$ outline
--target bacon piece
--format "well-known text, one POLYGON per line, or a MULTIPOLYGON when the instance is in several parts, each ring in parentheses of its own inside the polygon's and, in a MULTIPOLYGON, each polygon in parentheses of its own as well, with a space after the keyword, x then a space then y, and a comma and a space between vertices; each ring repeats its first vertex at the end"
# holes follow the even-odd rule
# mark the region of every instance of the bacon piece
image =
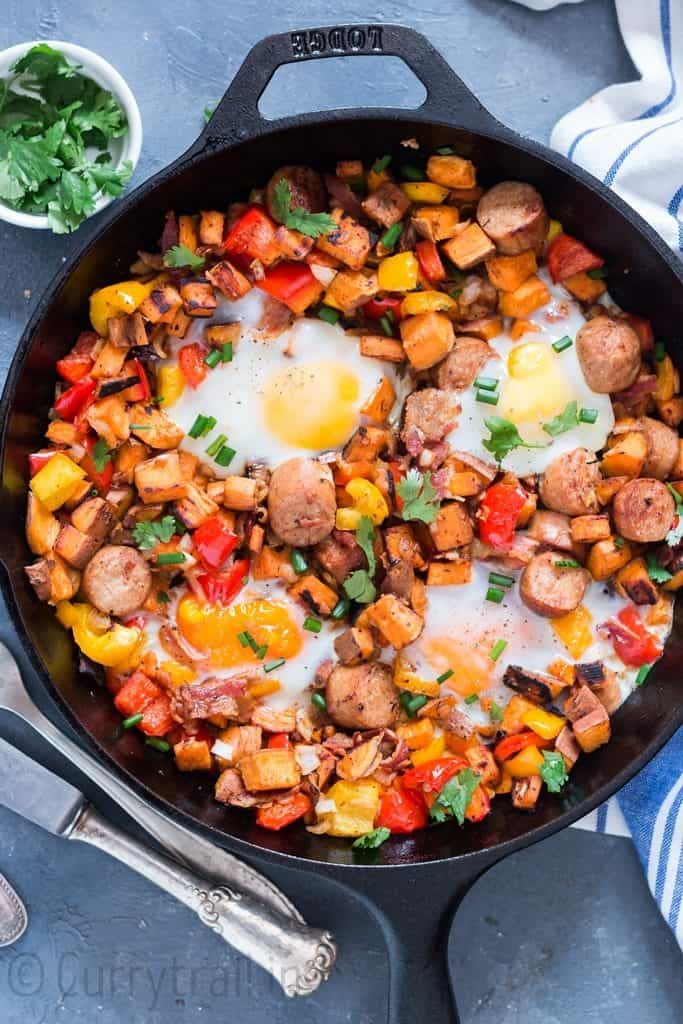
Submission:
POLYGON ((215 715, 224 715, 229 718, 237 718, 239 713, 237 698, 244 696, 249 677, 244 674, 223 679, 212 677, 197 683, 180 685, 171 693, 171 708, 174 719, 182 724, 191 719, 208 719, 215 715))

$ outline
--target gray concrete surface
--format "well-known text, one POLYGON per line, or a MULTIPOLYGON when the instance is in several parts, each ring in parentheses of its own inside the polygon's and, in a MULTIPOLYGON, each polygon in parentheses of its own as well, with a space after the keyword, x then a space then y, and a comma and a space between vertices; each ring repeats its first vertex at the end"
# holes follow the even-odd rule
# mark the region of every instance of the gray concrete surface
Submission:
MULTIPOLYGON (((31 916, 31 929, 16 947, 0 952, 0 1023, 5 1024, 91 1024, 196 1024, 204 1020, 237 1020, 242 1024, 337 1024, 347 1020, 367 1024, 383 1019, 388 969, 381 933, 367 911, 321 880, 274 868, 268 873, 294 897, 311 922, 332 924, 340 942, 340 964, 333 980, 309 1001, 286 1002, 265 975, 225 949, 187 911, 96 851, 54 839, 0 809, 0 867, 24 894, 31 916)), ((382 0, 369 4, 339 0, 333 12, 319 0, 238 4, 99 0, 95 5, 71 0, 0 0, 0 47, 35 37, 68 39, 99 51, 124 73, 140 102, 146 134, 143 155, 135 177, 137 183, 178 155, 200 131, 203 105, 217 98, 252 44, 269 32, 335 22, 401 21, 423 30, 491 110, 518 130, 544 140, 558 117, 605 83, 630 79, 635 74, 620 41, 611 0, 592 0, 539 16, 505 0, 452 0, 447 4, 382 0)), ((568 831, 499 865, 472 891, 459 912, 448 948, 465 1024, 612 1024, 679 1024, 683 1016, 683 976, 680 953, 651 900, 630 843, 620 839, 568 831)), ((263 98, 262 110, 267 117, 327 106, 377 103, 409 106, 420 101, 420 88, 398 62, 386 59, 379 72, 369 60, 329 61, 281 71, 263 98)), ((0 373, 4 375, 26 315, 73 242, 0 225, 0 373)), ((0 732, 96 795, 92 787, 9 719, 0 718, 0 732)), ((0 638, 17 650, 4 610, 0 609, 0 638)))

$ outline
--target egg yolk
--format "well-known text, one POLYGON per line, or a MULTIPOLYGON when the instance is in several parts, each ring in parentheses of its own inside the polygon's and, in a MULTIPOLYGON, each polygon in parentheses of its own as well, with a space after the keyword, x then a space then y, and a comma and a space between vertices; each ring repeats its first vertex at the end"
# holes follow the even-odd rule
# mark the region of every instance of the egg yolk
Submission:
POLYGON ((342 365, 327 360, 287 368, 272 376, 265 384, 262 408, 266 426, 269 432, 280 440, 295 447, 316 451, 339 446, 346 441, 356 425, 360 398, 360 385, 357 376, 342 365))
POLYGON ((474 646, 469 640, 465 643, 446 637, 432 639, 423 643, 423 651, 424 655, 437 675, 449 668, 455 673, 447 682, 447 687, 463 697, 479 693, 487 689, 491 683, 494 664, 488 656, 491 644, 486 637, 479 638, 474 646))
POLYGON ((192 645, 199 650, 208 652, 213 666, 220 668, 227 668, 239 665, 262 663, 250 646, 243 646, 237 636, 247 630, 257 646, 267 646, 267 659, 283 658, 288 659, 299 653, 303 644, 300 633, 284 605, 278 602, 259 599, 244 603, 225 606, 203 603, 189 594, 180 601, 177 612, 177 623, 183 637, 192 645))
POLYGON ((562 373, 558 357, 549 345, 534 341, 515 346, 508 355, 508 375, 502 387, 499 408, 499 415, 516 423, 538 423, 562 412, 572 396, 562 373))

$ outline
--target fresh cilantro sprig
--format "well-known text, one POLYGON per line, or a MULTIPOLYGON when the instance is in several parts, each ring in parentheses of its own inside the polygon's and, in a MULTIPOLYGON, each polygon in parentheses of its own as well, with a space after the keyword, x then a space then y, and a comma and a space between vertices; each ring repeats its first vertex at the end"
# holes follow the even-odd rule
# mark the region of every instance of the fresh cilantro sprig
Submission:
POLYGON ((316 238, 328 234, 337 229, 337 224, 333 217, 326 213, 313 213, 299 206, 292 206, 292 195, 290 186, 286 178, 282 178, 275 184, 273 196, 273 206, 276 217, 285 227, 296 230, 309 237, 316 238))
POLYGON ((63 54, 46 44, 34 46, 10 68, 14 77, 0 82, 0 200, 12 208, 26 213, 47 215, 50 228, 56 233, 71 232, 94 211, 98 194, 118 196, 132 175, 132 166, 129 160, 119 167, 113 166, 108 149, 109 143, 127 132, 128 128, 124 113, 114 96, 71 65, 63 54))
POLYGON ((650 551, 646 555, 646 562, 648 575, 651 580, 659 585, 672 579, 672 574, 664 567, 659 564, 654 553, 650 551))
POLYGON ((376 570, 376 559, 374 550, 375 532, 372 520, 367 516, 362 516, 356 531, 356 540, 367 560, 367 569, 360 569, 353 572, 344 583, 344 590, 349 598, 360 603, 370 603, 376 598, 376 589, 372 579, 376 570))
POLYGON ((397 493, 404 503, 400 514, 404 521, 412 520, 430 524, 435 520, 440 508, 437 493, 431 482, 431 476, 428 472, 423 474, 412 468, 407 474, 397 485, 397 493))
POLYGON ((481 776, 470 768, 462 770, 442 787, 430 809, 430 818, 437 823, 443 823, 449 817, 454 817, 460 825, 464 824, 466 810, 476 789, 480 782, 481 776))
POLYGON ((556 437, 566 432, 579 425, 578 410, 578 402, 575 400, 568 402, 563 412, 557 415, 547 422, 543 424, 543 430, 551 436, 556 437))
POLYGON ((670 529, 665 538, 666 543, 672 547, 677 546, 683 539, 683 499, 677 490, 670 484, 666 484, 675 501, 675 512, 677 520, 674 526, 670 529))
POLYGON ((179 244, 168 249, 164 254, 164 265, 170 268, 188 268, 192 270, 201 270, 205 264, 205 258, 192 252, 187 246, 179 244))
POLYGON ((389 829, 385 827, 379 827, 371 830, 356 838, 351 846, 356 849, 377 849, 390 837, 391 833, 389 829))
POLYGON ((144 521, 136 523, 133 529, 133 539, 140 550, 148 550, 154 548, 159 542, 168 543, 177 531, 177 522, 175 517, 168 515, 157 521, 148 522, 144 521))
POLYGON ((106 464, 112 460, 113 452, 108 447, 104 439, 99 438, 93 447, 91 453, 96 472, 100 475, 104 470, 106 464))
POLYGON ((490 437, 482 442, 485 449, 493 454, 499 464, 510 452, 519 447, 530 448, 544 448, 549 446, 542 443, 525 442, 521 437, 515 424, 508 420, 497 416, 493 416, 485 419, 485 425, 490 433, 490 437))
POLYGON ((543 751, 543 763, 540 767, 540 774, 547 787, 549 793, 559 793, 562 789, 568 780, 568 776, 565 763, 562 754, 556 751, 543 751))

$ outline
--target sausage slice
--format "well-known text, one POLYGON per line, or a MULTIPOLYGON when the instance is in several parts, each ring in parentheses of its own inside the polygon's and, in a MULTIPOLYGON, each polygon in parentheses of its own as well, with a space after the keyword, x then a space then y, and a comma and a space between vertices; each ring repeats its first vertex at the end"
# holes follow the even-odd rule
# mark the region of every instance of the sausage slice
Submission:
POLYGON ((662 422, 648 417, 643 417, 640 421, 648 443, 648 450, 645 463, 642 469, 643 476, 664 480, 669 477, 678 458, 679 446, 679 438, 677 432, 662 422))
POLYGON ((628 482, 617 493, 613 501, 613 516, 616 529, 624 538, 641 543, 657 542, 663 540, 671 528, 675 512, 675 501, 667 488, 661 481, 651 478, 638 478, 628 482))
POLYGON ((519 585, 520 595, 524 603, 537 614, 547 618, 556 618, 571 612, 581 603, 590 577, 587 571, 582 568, 562 565, 567 560, 565 554, 552 551, 547 551, 533 557, 522 573, 519 585))
POLYGON ((614 319, 605 315, 599 315, 588 321, 578 331, 575 341, 579 361, 587 384, 594 392, 611 394, 625 389, 631 386, 637 378, 640 367, 641 359, 639 339, 632 327, 624 319, 614 319))
POLYGON ((306 547, 320 542, 330 535, 335 525, 336 499, 333 479, 330 469, 318 461, 308 458, 294 458, 281 464, 273 471, 268 492, 268 507, 271 527, 282 541, 295 547, 306 547))
POLYGON ((449 390, 462 390, 472 385, 480 370, 495 353, 485 340, 471 336, 464 335, 456 337, 453 349, 437 367, 436 380, 439 388, 449 390))
POLYGON ((544 505, 553 510, 569 516, 575 516, 596 513, 599 509, 595 488, 601 478, 599 468, 595 454, 583 448, 579 448, 561 455, 548 465, 540 480, 539 493, 544 505))
POLYGON ((108 545, 101 548, 86 565, 82 580, 82 591, 89 602, 100 611, 120 618, 131 614, 143 605, 149 593, 151 585, 151 573, 148 564, 140 552, 132 547, 124 545, 108 545))
POLYGON ((495 185, 484 194, 479 202, 476 215, 479 225, 494 242, 501 253, 508 255, 514 255, 529 249, 539 251, 546 238, 549 221, 541 195, 531 184, 513 181, 507 181, 495 185))
POLYGON ((302 208, 310 212, 320 212, 326 209, 326 193, 321 176, 312 168, 299 165, 286 165, 276 170, 270 179, 266 187, 266 203, 271 216, 280 222, 275 201, 275 188, 281 179, 285 179, 289 186, 291 199, 290 208, 302 208))
POLYGON ((390 727, 395 722, 398 712, 398 692, 392 681, 391 667, 381 662, 372 662, 351 667, 338 665, 332 670, 326 685, 326 698, 328 714, 338 726, 351 729, 373 729, 390 727))

